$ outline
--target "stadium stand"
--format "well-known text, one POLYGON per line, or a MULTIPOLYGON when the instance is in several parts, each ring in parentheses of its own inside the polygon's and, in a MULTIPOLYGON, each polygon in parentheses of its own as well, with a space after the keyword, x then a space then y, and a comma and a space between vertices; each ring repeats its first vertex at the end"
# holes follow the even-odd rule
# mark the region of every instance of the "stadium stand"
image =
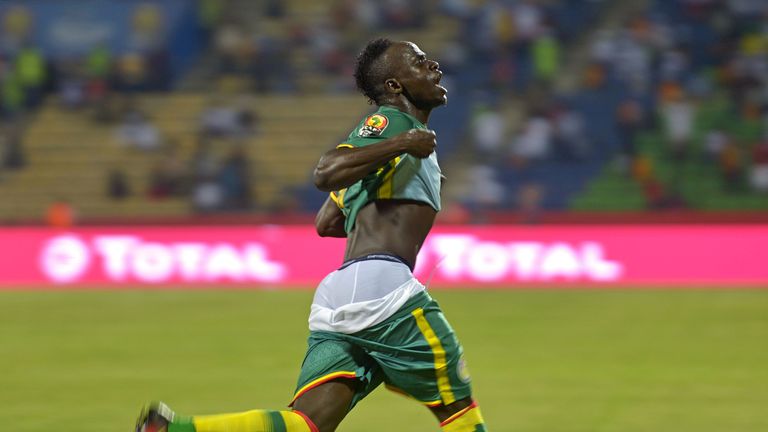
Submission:
POLYGON ((128 36, 110 45, 93 43, 80 58, 62 57, 44 45, 23 55, 25 21, 50 21, 56 12, 36 0, 25 8, 0 8, 7 29, 20 30, 15 44, 7 42, 0 60, 4 118, 0 133, 6 168, 0 174, 0 221, 9 222, 40 220, 51 203, 66 199, 83 220, 116 217, 181 217, 202 213, 313 212, 325 197, 311 186, 309 169, 320 153, 340 140, 366 110, 365 100, 355 93, 350 71, 361 42, 377 35, 413 40, 440 61, 450 93, 450 105, 436 112, 429 125, 440 131, 440 158, 449 178, 444 195, 447 207, 474 214, 502 211, 633 211, 664 209, 768 209, 765 194, 768 172, 764 91, 765 14, 758 14, 759 2, 572 1, 420 1, 398 9, 400 2, 336 1, 329 6, 308 0, 253 2, 242 0, 157 3, 124 2, 103 16, 127 15, 145 37, 128 36), (15 72, 34 67, 46 53, 44 74, 15 72), (725 41, 711 50, 703 49, 714 40, 725 41), (157 22, 167 22, 167 32, 158 32, 157 22))

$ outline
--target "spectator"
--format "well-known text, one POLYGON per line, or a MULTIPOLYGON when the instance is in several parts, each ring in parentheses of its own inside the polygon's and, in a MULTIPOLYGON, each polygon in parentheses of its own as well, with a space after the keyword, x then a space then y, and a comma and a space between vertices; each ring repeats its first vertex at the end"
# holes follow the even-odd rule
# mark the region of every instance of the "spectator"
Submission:
POLYGON ((354 0, 354 20, 359 23, 362 28, 369 30, 378 29, 381 25, 381 17, 379 11, 379 5, 377 1, 373 0, 354 0))
POLYGON ((532 49, 535 77, 538 82, 543 84, 548 88, 559 72, 560 48, 559 42, 551 29, 546 29, 539 34, 534 40, 532 49))
POLYGON ((517 2, 512 11, 514 20, 514 28, 518 38, 527 43, 531 41, 541 34, 544 20, 544 14, 539 5, 533 0, 522 0, 517 2))
POLYGON ((225 74, 230 73, 243 72, 242 67, 247 62, 244 56, 247 52, 246 46, 248 42, 243 30, 235 23, 230 21, 221 25, 217 30, 214 41, 216 54, 218 58, 219 72, 225 74))
POLYGON ((665 188, 664 184, 655 177, 651 175, 642 185, 647 208, 653 210, 676 209, 685 208, 686 204, 681 194, 677 191, 670 191, 665 188))
POLYGON ((566 160, 582 160, 588 157, 591 150, 589 142, 587 139, 583 117, 581 113, 573 109, 567 105, 561 105, 553 112, 554 136, 553 144, 561 159, 566 160))
POLYGON ((7 118, 12 118, 22 113, 25 107, 26 100, 26 96, 24 88, 18 74, 5 64, 0 63, 0 113, 7 118))
POLYGON ((665 126, 665 137, 673 161, 675 165, 673 172, 674 176, 672 183, 673 190, 677 190, 682 180, 681 176, 688 152, 693 131, 695 113, 693 104, 689 101, 681 87, 675 83, 667 83, 662 86, 662 115, 665 126))
POLYGON ((706 159, 710 161, 719 161, 721 155, 731 139, 728 134, 720 130, 709 130, 704 137, 704 150, 706 159))
POLYGON ((632 164, 636 154, 636 137, 641 128, 643 121, 642 109, 639 103, 632 99, 627 99, 618 106, 616 114, 616 122, 620 149, 620 157, 619 164, 622 168, 625 172, 632 164))
POLYGON ((652 160, 646 155, 637 155, 634 159, 632 165, 632 173, 634 178, 641 186, 647 209, 655 210, 675 208, 685 208, 685 202, 680 194, 677 190, 669 190, 657 177, 654 171, 654 165, 652 160))
POLYGON ((169 144, 158 161, 154 164, 150 170, 150 174, 148 195, 152 198, 160 199, 172 196, 179 196, 185 192, 185 184, 188 176, 183 162, 179 157, 177 148, 175 144, 169 144))
POLYGON ((471 121, 471 128, 473 143, 482 162, 487 164, 491 164, 498 160, 498 157, 505 138, 506 124, 502 115, 501 110, 498 106, 482 104, 476 108, 476 112, 471 121))
POLYGON ((689 65, 688 54, 682 49, 677 48, 675 49, 668 49, 661 53, 661 59, 658 67, 661 80, 666 81, 675 81, 679 82, 687 78, 689 71, 688 67, 689 65))
POLYGON ((758 192, 764 194, 768 193, 768 136, 763 141, 754 147, 752 157, 752 165, 750 171, 750 182, 753 189, 758 192))
POLYGON ((662 91, 662 115, 665 125, 665 131, 667 140, 671 153, 675 159, 683 159, 688 150, 693 130, 693 122, 695 114, 695 110, 693 105, 690 100, 686 97, 682 88, 676 84, 666 84, 662 91))
POLYGON ((493 50, 492 54, 506 52, 510 52, 514 46, 518 36, 518 30, 515 25, 515 17, 510 9, 502 5, 490 2, 488 11, 489 15, 489 19, 492 23, 490 27, 492 31, 491 35, 493 44, 491 46, 493 50))
POLYGON ((552 146, 553 134, 553 127, 551 121, 541 112, 536 112, 525 121, 524 129, 515 137, 511 151, 513 158, 523 163, 530 160, 540 160, 546 158, 549 154, 552 146))
POLYGON ((244 147, 237 146, 230 154, 224 162, 218 175, 218 179, 223 195, 223 206, 228 209, 235 210, 246 210, 250 208, 251 202, 250 170, 248 158, 244 147))
POLYGON ((117 137, 118 141, 121 145, 146 151, 153 151, 160 148, 162 142, 159 131, 157 129, 142 112, 135 110, 131 110, 125 115, 122 123, 117 130, 117 137))
POLYGON ((616 38, 612 31, 604 30, 598 30, 593 39, 590 46, 590 59, 593 63, 605 66, 610 65, 614 60, 616 53, 616 38))
POLYGON ((224 193, 221 185, 212 178, 206 178, 198 181, 193 185, 192 194, 191 196, 193 208, 197 211, 202 212, 211 212, 219 210, 223 207, 224 201, 224 193))
POLYGON ((82 79, 68 74, 62 74, 58 82, 58 90, 59 98, 62 108, 70 110, 78 109, 85 105, 86 99, 86 86, 82 79))
POLYGON ((131 20, 130 48, 134 51, 143 54, 151 52, 160 49, 163 43, 163 33, 165 26, 163 11, 158 5, 147 2, 137 4, 131 20))
POLYGON ((131 195, 130 187, 124 170, 118 168, 114 168, 109 171, 107 176, 106 193, 108 197, 114 200, 123 200, 131 195))
POLYGON ((22 138, 20 132, 20 126, 13 124, 7 127, 0 128, 0 156, 2 156, 2 167, 11 170, 16 170, 22 168, 26 165, 26 158, 23 146, 22 138))
POLYGON ((86 88, 86 96, 90 104, 97 104, 102 103, 107 94, 109 87, 109 83, 111 79, 113 62, 111 50, 106 44, 99 44, 92 49, 87 55, 85 64, 87 81, 86 88))
POLYGON ((16 70, 19 83, 22 87, 26 95, 25 100, 28 107, 32 107, 37 105, 41 102, 47 78, 47 66, 46 61, 39 49, 29 44, 28 44, 21 49, 16 57, 16 70))
POLYGON ((341 47, 341 36, 338 31, 327 22, 316 22, 311 26, 310 47, 310 53, 315 64, 319 66, 319 71, 325 74, 331 74, 338 73, 339 69, 342 65, 345 57, 341 47))
POLYGON ((650 157, 644 154, 639 154, 633 160, 631 166, 631 173, 633 178, 638 182, 642 184, 651 180, 654 176, 654 164, 650 157))
POLYGON ((240 138, 248 136, 255 132, 258 125, 258 117, 253 111, 244 104, 239 108, 220 100, 218 101, 212 101, 202 112, 200 121, 203 133, 210 136, 217 137, 240 138))
POLYGON ((605 87, 607 75, 605 66, 599 63, 591 63, 585 70, 582 78, 584 87, 588 90, 598 90, 605 87))
POLYGON ((505 190, 501 183, 497 180, 495 170, 490 166, 482 164, 477 164, 470 168, 468 181, 469 187, 463 200, 466 206, 476 217, 483 218, 486 211, 498 208, 504 200, 505 190))
POLYGON ((203 133, 214 137, 232 135, 238 128, 238 114, 234 107, 226 104, 221 99, 210 103, 202 112, 200 121, 203 133))
POLYGON ((198 141, 194 152, 191 159, 191 173, 193 180, 197 181, 205 179, 211 178, 215 175, 219 168, 218 162, 214 156, 212 150, 212 142, 207 136, 203 135, 198 136, 198 141))
POLYGON ((517 198, 517 208, 520 212, 523 223, 535 223, 539 220, 542 207, 542 203, 544 195, 544 190, 543 186, 535 182, 527 182, 519 186, 517 198))
POLYGON ((46 210, 45 219, 48 226, 56 228, 69 228, 75 225, 76 213, 73 207, 68 200, 61 198, 56 198, 49 206, 46 210))
POLYGON ((720 155, 720 168, 725 190, 729 192, 736 192, 740 190, 742 177, 742 151, 739 146, 734 140, 729 140, 720 155))
POLYGON ((147 89, 148 79, 148 70, 145 58, 140 54, 136 52, 131 52, 121 56, 118 60, 117 65, 116 81, 119 89, 126 92, 141 91, 147 89))
POLYGON ((91 80, 108 81, 109 79, 112 68, 112 53, 108 45, 104 44, 98 44, 86 55, 85 66, 88 79, 91 80))
MULTIPOLYGON (((13 55, 19 52, 25 43, 30 39, 32 29, 34 25, 34 15, 21 1, 17 4, 10 4, 10 7, 4 10, 2 26, 2 37, 0 37, 0 51, 13 55)), ((4 8, 8 3, 7 1, 4 8)))
POLYGON ((615 49, 613 53, 613 65, 620 80, 628 85, 633 90, 637 92, 642 92, 647 90, 651 82, 652 71, 652 67, 650 47, 641 43, 628 31, 624 31, 614 44, 615 49))
POLYGON ((200 29, 203 34, 203 36, 208 37, 220 22, 224 10, 225 2, 218 0, 198 0, 198 16, 200 29))

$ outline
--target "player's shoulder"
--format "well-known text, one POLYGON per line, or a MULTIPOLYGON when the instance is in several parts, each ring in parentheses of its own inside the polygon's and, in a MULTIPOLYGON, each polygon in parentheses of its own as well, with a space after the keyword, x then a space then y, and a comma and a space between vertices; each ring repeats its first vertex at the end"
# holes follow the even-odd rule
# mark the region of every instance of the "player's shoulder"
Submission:
POLYGON ((413 121, 408 115, 393 107, 382 106, 375 112, 367 115, 361 122, 357 130, 357 135, 362 138, 385 136, 390 136, 410 129, 414 127, 413 121))

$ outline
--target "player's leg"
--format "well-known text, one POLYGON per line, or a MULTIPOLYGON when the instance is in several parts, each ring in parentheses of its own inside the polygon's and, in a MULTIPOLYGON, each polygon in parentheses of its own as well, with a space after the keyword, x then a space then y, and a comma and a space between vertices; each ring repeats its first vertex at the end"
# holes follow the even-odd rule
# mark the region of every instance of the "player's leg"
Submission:
POLYGON ((436 302, 412 312, 419 330, 430 345, 435 361, 435 379, 442 403, 428 406, 440 423, 441 430, 445 432, 483 432, 487 431, 479 406, 471 397, 470 376, 463 354, 463 349, 451 327, 436 302))
POLYGON ((257 410, 228 414, 185 417, 177 416, 165 406, 165 411, 157 409, 143 413, 137 424, 136 432, 330 432, 334 431, 350 409, 381 382, 376 365, 362 350, 343 340, 343 335, 314 332, 310 335, 307 353, 303 363, 295 395, 291 405, 294 409, 281 411, 257 410))
POLYGON ((153 405, 142 413, 136 427, 136 432, 275 432, 279 431, 290 432, 333 432, 349 411, 357 391, 358 381, 343 378, 324 382, 303 392, 292 402, 293 410, 252 410, 236 413, 193 416, 186 417, 177 415, 162 403, 153 405))
POLYGON ((181 416, 176 414, 165 405, 160 402, 152 405, 140 415, 136 427, 135 432, 271 432, 275 431, 296 432, 314 432, 318 430, 312 421, 301 412, 293 411, 253 410, 238 413, 198 416, 181 416))
POLYGON ((333 432, 346 414, 355 393, 354 382, 350 380, 337 380, 322 384, 308 391, 295 401, 293 410, 252 410, 236 413, 184 417, 177 415, 162 403, 153 405, 141 415, 136 428, 137 432, 272 432, 280 431, 289 432, 333 432))
POLYGON ((191 417, 195 432, 275 432, 279 431, 292 432, 333 432, 347 414, 356 390, 356 382, 349 379, 338 379, 321 384, 307 391, 294 401, 292 411, 278 411, 254 410, 241 413, 191 417))
POLYGON ((357 391, 358 382, 350 379, 338 379, 320 385, 308 391, 296 399, 293 404, 294 410, 299 411, 309 417, 320 432, 331 432, 335 430, 349 411, 357 391))
POLYGON ((485 432, 486 428, 479 408, 472 398, 469 372, 464 359, 462 346, 438 305, 428 294, 422 293, 414 297, 397 313, 380 325, 353 335, 376 343, 368 347, 371 356, 376 359, 386 378, 385 382, 390 389, 407 395, 421 402, 431 409, 444 431, 457 432, 485 432))

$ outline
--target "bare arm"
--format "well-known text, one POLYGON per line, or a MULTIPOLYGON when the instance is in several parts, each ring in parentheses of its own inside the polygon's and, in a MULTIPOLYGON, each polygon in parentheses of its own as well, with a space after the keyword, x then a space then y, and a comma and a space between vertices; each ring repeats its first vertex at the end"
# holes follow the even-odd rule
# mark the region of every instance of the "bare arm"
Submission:
POLYGON ((329 197, 328 197, 316 215, 315 225, 318 235, 322 237, 334 237, 343 238, 348 237, 344 228, 345 221, 345 217, 334 201, 329 197))
POLYGON ((408 153, 421 158, 427 158, 434 150, 436 143, 434 132, 418 129, 412 129, 375 144, 364 147, 350 148, 340 148, 328 151, 320 159, 314 171, 313 179, 317 188, 323 191, 331 191, 338 190, 348 187, 403 153, 408 153))

